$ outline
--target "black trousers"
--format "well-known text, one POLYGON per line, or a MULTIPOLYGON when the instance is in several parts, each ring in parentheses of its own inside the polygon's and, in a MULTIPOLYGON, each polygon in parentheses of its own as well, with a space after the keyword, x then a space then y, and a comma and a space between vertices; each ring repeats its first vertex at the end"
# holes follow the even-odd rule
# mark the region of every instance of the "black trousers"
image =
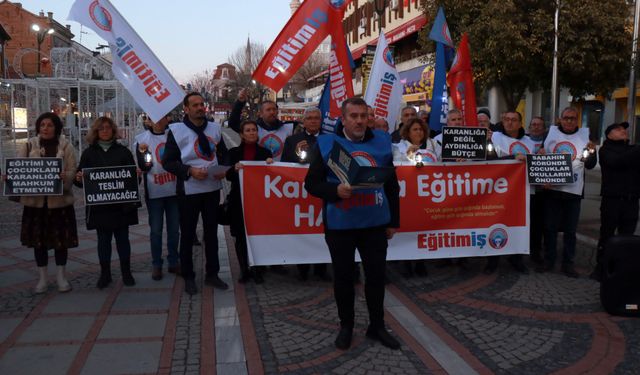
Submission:
POLYGON ((235 240, 235 250, 242 276, 247 276, 249 272, 248 253, 248 249, 247 245, 246 236, 243 228, 242 233, 236 233, 235 240))
POLYGON ((545 191, 540 190, 530 196, 530 256, 542 258, 542 243, 544 227, 544 217, 545 191))
POLYGON ((220 190, 211 192, 191 195, 182 195, 178 199, 180 214, 180 229, 181 233, 180 244, 180 257, 182 277, 186 280, 193 280, 195 277, 193 262, 193 244, 199 215, 202 215, 203 225, 203 234, 206 263, 205 269, 207 276, 216 276, 220 268, 218 255, 217 220, 217 211, 220 200, 220 190))
POLYGON ((370 326, 374 328, 384 328, 384 299, 385 287, 386 257, 388 244, 384 227, 347 230, 326 230, 325 239, 330 251, 334 275, 334 293, 341 327, 354 327, 354 305, 355 293, 354 280, 355 252, 357 248, 361 258, 365 276, 365 294, 369 315, 370 326))
MULTIPOLYGON (((44 267, 48 265, 48 250, 43 248, 34 248, 34 256, 38 267, 44 267)), ((66 249, 55 249, 55 261, 57 266, 63 266, 67 264, 68 250, 66 249)))
POLYGON ((598 243, 598 248, 597 257, 598 263, 601 263, 604 252, 604 247, 607 241, 616 234, 616 229, 619 234, 634 234, 638 220, 639 198, 624 199, 622 198, 603 196, 601 201, 600 212, 601 221, 600 236, 598 243))
MULTIPOLYGON (((326 264, 321 263, 319 264, 314 264, 313 265, 314 269, 313 274, 317 276, 322 276, 326 274, 326 264)), ((308 275, 309 272, 312 265, 313 264, 300 264, 298 265, 297 266, 298 270, 301 275, 308 275)))

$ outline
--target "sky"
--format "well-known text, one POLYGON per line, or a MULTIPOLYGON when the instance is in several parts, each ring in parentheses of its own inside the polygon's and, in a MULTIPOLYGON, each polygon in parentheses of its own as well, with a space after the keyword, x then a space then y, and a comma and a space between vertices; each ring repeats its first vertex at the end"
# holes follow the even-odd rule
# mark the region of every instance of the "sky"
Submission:
MULTIPOLYGON (((269 47, 290 17, 289 0, 110 0, 113 4, 144 40, 179 82, 186 82, 195 74, 214 69, 217 65, 227 62, 229 56, 240 47, 245 46, 248 37, 269 47)), ((20 2, 27 11, 37 14, 42 10, 46 13, 50 11, 54 13, 54 19, 63 25, 70 24, 76 40, 91 49, 106 43, 91 30, 85 27, 81 33, 80 24, 66 19, 74 0, 12 0, 12 2, 20 2)))

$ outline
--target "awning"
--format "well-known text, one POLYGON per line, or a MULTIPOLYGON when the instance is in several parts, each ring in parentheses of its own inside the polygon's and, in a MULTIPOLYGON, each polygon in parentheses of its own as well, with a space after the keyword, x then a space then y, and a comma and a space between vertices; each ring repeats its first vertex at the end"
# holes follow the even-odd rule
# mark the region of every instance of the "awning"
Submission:
MULTIPOLYGON (((385 29, 385 34, 387 38, 388 43, 392 44, 418 31, 427 24, 427 19, 425 15, 420 15, 402 25, 388 32, 385 29)), ((367 44, 352 51, 353 59, 357 59, 361 57, 366 48, 367 44)), ((376 38, 367 45, 376 45, 379 38, 376 38)))

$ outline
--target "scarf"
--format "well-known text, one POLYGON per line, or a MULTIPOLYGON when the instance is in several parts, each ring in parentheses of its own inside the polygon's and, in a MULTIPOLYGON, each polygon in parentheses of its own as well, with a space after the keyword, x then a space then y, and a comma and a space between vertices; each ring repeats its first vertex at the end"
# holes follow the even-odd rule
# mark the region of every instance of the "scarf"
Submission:
POLYGON ((51 139, 40 139, 39 141, 41 148, 41 155, 44 157, 55 157, 57 153, 57 149, 59 144, 58 137, 55 137, 51 139))
POLYGON ((188 117, 185 114, 183 122, 186 126, 197 134, 198 138, 199 146, 204 155, 210 157, 212 153, 211 147, 210 146, 209 141, 204 132, 209 122, 205 120, 205 123, 201 126, 197 126, 190 121, 188 117))
POLYGON ((256 143, 252 143, 250 144, 242 142, 243 148, 243 159, 241 160, 255 160, 256 154, 257 154, 257 150, 256 143))
POLYGON ((98 145, 106 152, 111 147, 115 140, 105 141, 98 140, 98 145))

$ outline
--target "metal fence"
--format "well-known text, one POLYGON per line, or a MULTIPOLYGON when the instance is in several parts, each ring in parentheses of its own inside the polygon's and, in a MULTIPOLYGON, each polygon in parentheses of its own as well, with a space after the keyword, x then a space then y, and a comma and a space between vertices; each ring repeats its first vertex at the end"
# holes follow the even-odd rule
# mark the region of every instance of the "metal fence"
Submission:
POLYGON ((142 130, 141 109, 118 81, 84 80, 52 78, 40 78, 36 79, 4 80, 0 83, 0 155, 12 156, 18 143, 24 142, 27 137, 35 136, 35 121, 39 115, 45 112, 54 112, 63 120, 65 134, 79 152, 87 147, 85 137, 94 120, 102 116, 110 117, 117 123, 120 130, 121 142, 131 147, 134 141, 133 137, 142 130))

